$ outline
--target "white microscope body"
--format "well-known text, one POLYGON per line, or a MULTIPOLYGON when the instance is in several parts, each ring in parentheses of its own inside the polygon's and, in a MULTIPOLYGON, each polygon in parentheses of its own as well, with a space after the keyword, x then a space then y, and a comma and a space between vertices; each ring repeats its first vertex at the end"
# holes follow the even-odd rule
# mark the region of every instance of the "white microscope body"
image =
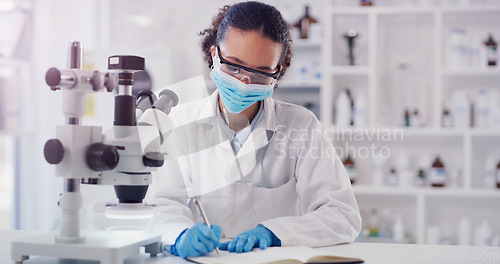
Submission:
POLYGON ((125 237, 114 237, 104 231, 99 231, 81 234, 79 212, 82 207, 82 196, 80 192, 80 184, 113 185, 120 203, 107 205, 108 213, 118 217, 126 218, 135 215, 138 210, 144 215, 152 215, 153 205, 144 205, 143 200, 152 179, 151 173, 164 164, 161 146, 164 134, 170 130, 168 112, 178 101, 177 95, 167 89, 161 92, 158 101, 153 93, 143 93, 137 102, 142 106, 136 110, 136 98, 132 94, 133 72, 144 69, 144 59, 136 56, 111 56, 108 60, 108 69, 117 71, 117 74, 82 70, 82 48, 80 42, 71 42, 69 46, 68 70, 49 69, 46 75, 47 84, 54 90, 61 90, 66 124, 57 127, 57 137, 46 142, 44 152, 47 162, 56 165, 56 177, 64 177, 64 188, 58 204, 62 210, 60 232, 30 237, 12 242, 12 259, 18 264, 32 256, 45 256, 69 259, 88 260, 96 260, 103 264, 121 264, 125 259, 140 253, 140 248, 144 246, 146 252, 155 257, 161 250, 161 236, 144 232, 125 237), (111 92, 116 86, 118 78, 118 93, 115 97, 115 117, 114 124, 104 135, 100 126, 84 126, 80 123, 85 111, 85 94, 107 91, 111 92), (137 112, 141 114, 140 126, 136 121, 137 112))

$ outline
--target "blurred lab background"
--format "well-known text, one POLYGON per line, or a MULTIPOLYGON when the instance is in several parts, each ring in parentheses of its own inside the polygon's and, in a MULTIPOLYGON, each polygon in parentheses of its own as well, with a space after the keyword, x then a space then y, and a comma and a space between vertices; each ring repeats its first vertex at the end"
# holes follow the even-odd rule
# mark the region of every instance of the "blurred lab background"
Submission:
MULTIPOLYGON (((350 176, 363 219, 363 230, 357 241, 500 246, 500 73, 498 47, 500 39, 500 2, 492 0, 300 0, 294 1, 264 0, 278 9, 292 26, 293 54, 292 65, 272 97, 304 106, 316 114, 335 146, 350 176)), ((44 81, 45 73, 49 67, 66 68, 68 42, 76 40, 84 44, 84 69, 107 70, 107 56, 119 54, 134 54, 146 58, 146 68, 134 89, 151 89, 155 92, 185 79, 204 75, 211 90, 215 89, 208 76, 209 70, 202 57, 199 32, 208 27, 219 8, 234 1, 212 0, 163 1, 107 0, 0 0, 0 229, 55 230, 60 213, 57 203, 63 180, 54 177, 54 167, 47 164, 43 156, 45 140, 55 137, 55 126, 64 123, 60 93, 51 91, 44 81)), ((113 94, 98 93, 87 96, 85 124, 111 126, 113 118, 113 94)), ((106 197, 115 193, 103 187, 94 195, 106 197)))

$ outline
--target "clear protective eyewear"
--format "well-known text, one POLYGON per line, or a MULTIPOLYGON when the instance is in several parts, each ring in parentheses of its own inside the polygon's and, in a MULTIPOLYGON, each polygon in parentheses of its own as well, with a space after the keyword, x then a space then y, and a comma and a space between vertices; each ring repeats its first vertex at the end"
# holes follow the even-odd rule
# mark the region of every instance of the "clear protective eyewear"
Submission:
POLYGON ((219 46, 216 50, 218 56, 220 60, 221 68, 222 71, 240 80, 244 77, 248 78, 251 84, 269 85, 276 81, 280 75, 281 69, 280 65, 277 66, 277 71, 273 73, 269 73, 262 71, 257 70, 237 64, 228 61, 223 57, 219 51, 219 46))

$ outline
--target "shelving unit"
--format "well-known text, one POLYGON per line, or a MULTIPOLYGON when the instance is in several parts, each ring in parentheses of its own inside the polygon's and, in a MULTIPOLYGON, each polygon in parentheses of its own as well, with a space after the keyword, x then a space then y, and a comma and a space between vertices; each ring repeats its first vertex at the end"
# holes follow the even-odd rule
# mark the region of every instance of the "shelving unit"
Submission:
POLYGON ((496 90, 500 81, 500 67, 468 68, 452 68, 448 65, 446 54, 448 33, 454 27, 465 27, 472 31, 489 24, 483 31, 491 32, 498 39, 500 28, 496 27, 500 21, 500 4, 468 7, 420 6, 416 0, 413 6, 376 6, 370 7, 344 6, 349 1, 331 0, 325 2, 324 29, 325 34, 322 49, 324 75, 321 88, 321 121, 324 127, 333 131, 333 143, 342 159, 348 151, 368 151, 372 148, 386 147, 391 152, 384 164, 385 175, 403 154, 409 156, 408 168, 415 178, 422 159, 429 168, 438 153, 446 166, 448 175, 458 175, 458 186, 439 188, 427 185, 423 187, 375 186, 372 179, 374 162, 373 156, 355 159, 358 181, 352 186, 366 224, 367 213, 373 208, 389 208, 393 213, 402 214, 408 234, 409 243, 427 243, 427 227, 448 225, 455 244, 457 221, 464 216, 469 217, 473 229, 484 220, 488 221, 495 235, 500 231, 500 212, 495 210, 500 202, 500 189, 483 189, 483 172, 486 158, 492 155, 497 163, 500 159, 500 129, 476 128, 461 129, 440 127, 442 110, 454 89, 468 89, 473 91, 479 87, 496 90), (354 95, 363 89, 368 97, 368 127, 335 127, 334 122, 335 101, 340 91, 348 87, 354 95), (402 127, 404 106, 417 107, 425 123, 424 127, 402 127), (355 51, 358 57, 356 65, 347 65, 347 43, 342 36, 350 28, 356 29, 360 35, 355 41, 355 51), (389 141, 373 135, 377 133, 387 134, 389 141), (466 22, 479 16, 481 22, 466 22))
POLYGON ((322 45, 322 40, 318 39, 293 39, 292 44, 293 61, 284 78, 278 82, 278 88, 273 93, 273 98, 304 106, 313 112, 320 119, 320 92, 322 73, 320 57, 322 45))

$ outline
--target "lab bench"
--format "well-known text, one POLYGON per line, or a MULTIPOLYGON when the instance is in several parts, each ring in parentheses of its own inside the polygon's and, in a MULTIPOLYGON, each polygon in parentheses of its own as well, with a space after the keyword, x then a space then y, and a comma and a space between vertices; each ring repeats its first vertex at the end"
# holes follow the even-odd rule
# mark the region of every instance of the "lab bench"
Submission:
MULTIPOLYGON (((404 244, 374 243, 352 243, 320 248, 319 250, 342 256, 362 258, 366 264, 417 263, 423 263, 430 264, 437 263, 441 264, 454 263, 465 263, 469 264, 478 263, 484 264, 491 263, 500 263, 500 247, 457 246, 445 245, 426 245, 404 244)), ((11 241, 29 236, 41 234, 43 232, 35 231, 9 230, 0 230, 0 263, 13 263, 10 256, 11 241)), ((192 263, 181 258, 170 256, 166 257, 161 254, 156 257, 150 257, 146 254, 142 254, 126 260, 125 264, 141 264, 145 263, 160 264, 192 263)), ((70 260, 66 261, 45 257, 34 257, 24 262, 27 264, 51 264, 56 263, 61 264, 65 263, 78 264, 98 264, 98 262, 92 261, 78 261, 70 260)))

